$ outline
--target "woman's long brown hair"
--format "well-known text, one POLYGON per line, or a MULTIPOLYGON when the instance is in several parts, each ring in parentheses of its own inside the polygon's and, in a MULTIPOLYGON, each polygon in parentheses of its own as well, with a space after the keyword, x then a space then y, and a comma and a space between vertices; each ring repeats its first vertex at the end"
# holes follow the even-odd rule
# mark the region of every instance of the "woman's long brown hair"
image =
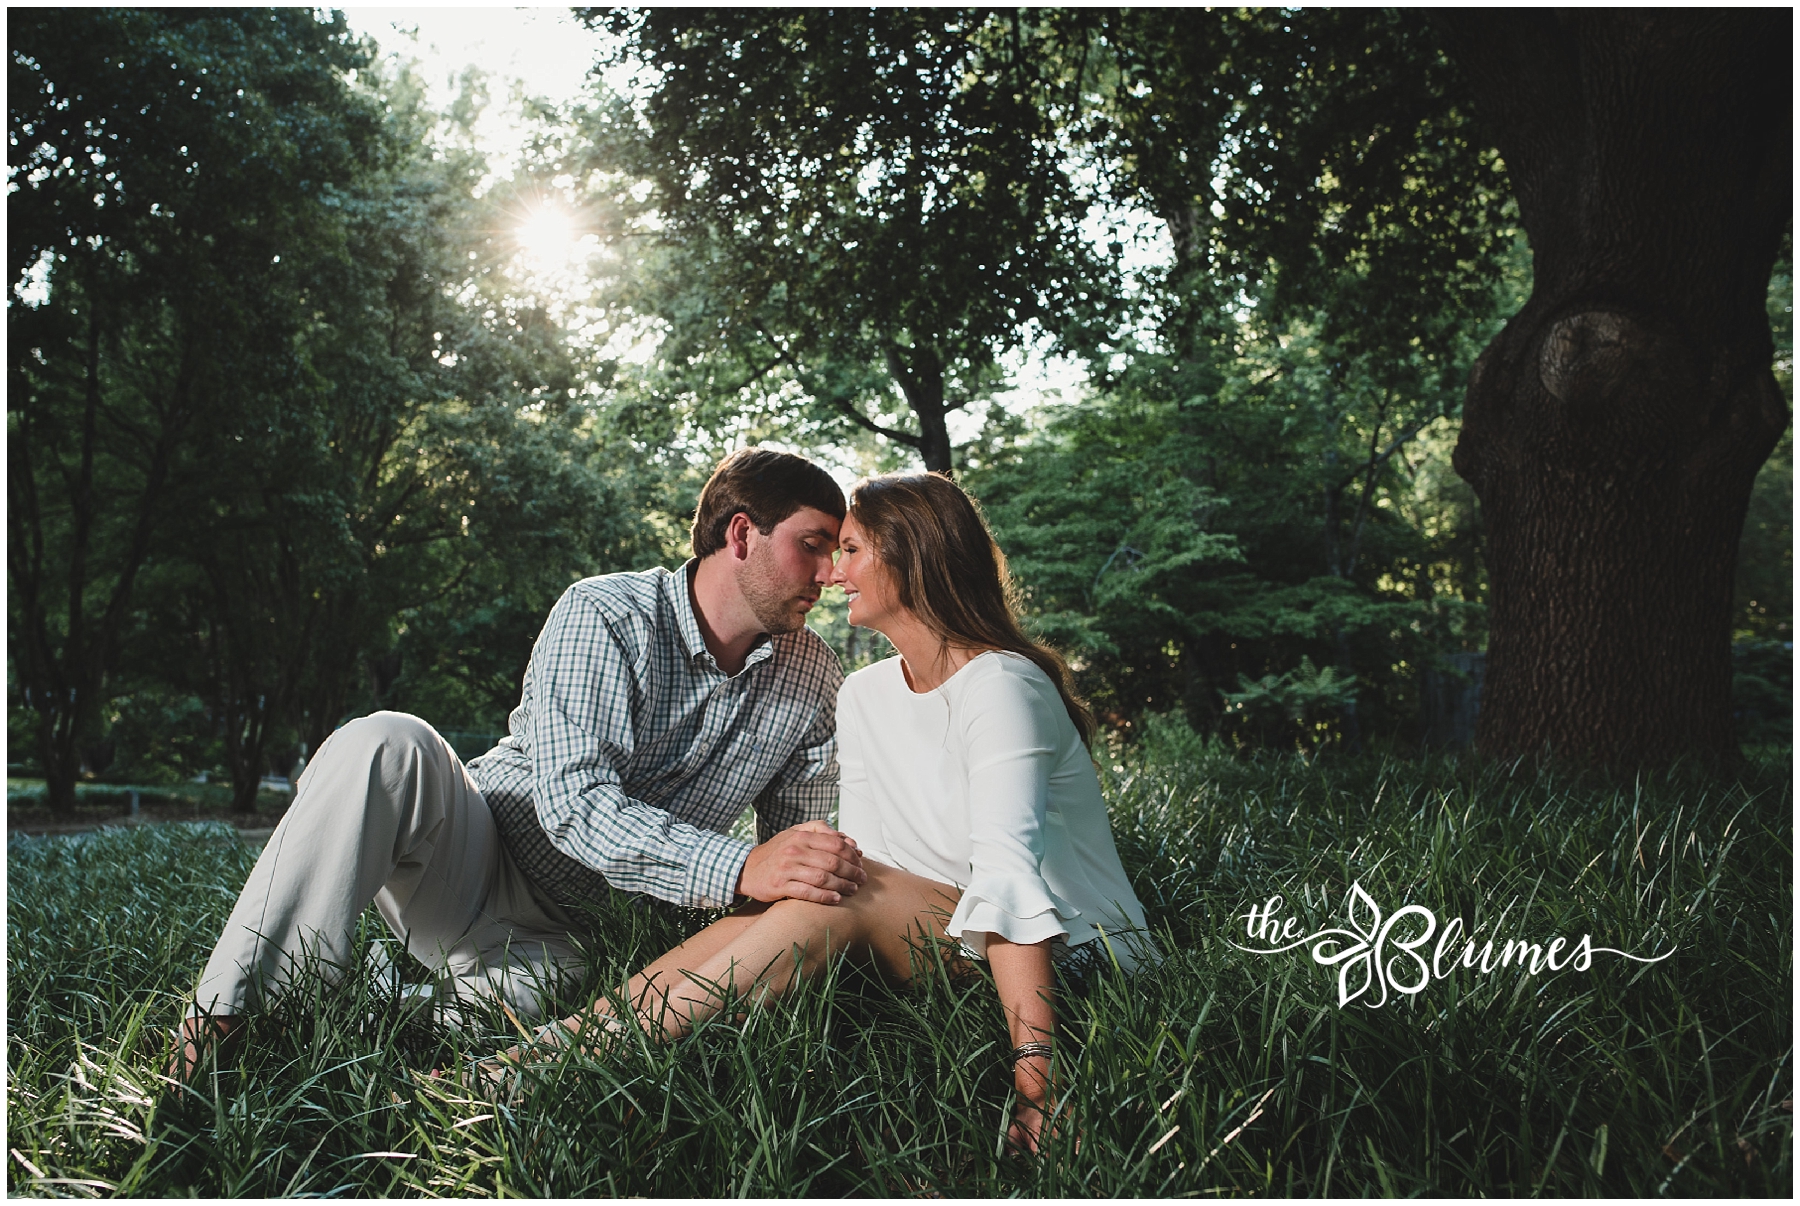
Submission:
POLYGON ((1004 558, 971 497, 942 473, 880 475, 863 479, 852 488, 848 511, 868 538, 881 562, 893 574, 898 600, 947 645, 1011 651, 1032 660, 1054 684, 1085 746, 1090 744, 1097 725, 1092 714, 1074 690, 1068 665, 1056 651, 1028 637, 1020 628, 1015 594, 1004 558))

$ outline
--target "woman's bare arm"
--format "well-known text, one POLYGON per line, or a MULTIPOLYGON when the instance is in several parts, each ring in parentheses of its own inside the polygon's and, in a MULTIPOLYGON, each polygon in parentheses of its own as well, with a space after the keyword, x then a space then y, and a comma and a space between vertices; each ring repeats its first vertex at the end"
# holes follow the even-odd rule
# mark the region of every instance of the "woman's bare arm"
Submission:
MULTIPOLYGON (((989 934, 986 951, 1007 1020, 1013 1049, 1026 1043, 1053 1042, 1055 1026, 1053 971, 1048 942, 1020 944, 989 934)), ((1009 1139, 1024 1150, 1036 1152, 1047 1113, 1053 1112, 1050 1057, 1030 1054, 1016 1061, 1013 1080, 1021 1102, 1009 1131, 1009 1139)))

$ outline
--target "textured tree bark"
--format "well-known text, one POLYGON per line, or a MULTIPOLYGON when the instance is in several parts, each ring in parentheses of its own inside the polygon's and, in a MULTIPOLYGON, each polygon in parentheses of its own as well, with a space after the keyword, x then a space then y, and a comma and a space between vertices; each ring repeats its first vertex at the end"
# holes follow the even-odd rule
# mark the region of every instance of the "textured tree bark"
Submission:
POLYGON ((1739 756, 1731 727, 1729 622, 1734 558, 1754 477, 1789 420, 1774 376, 1765 294, 1791 208, 1791 15, 1788 10, 1461 10, 1436 17, 1508 167, 1535 258, 1533 296, 1476 362, 1453 464, 1480 496, 1488 538, 1491 631, 1477 745, 1491 757, 1540 753, 1622 768, 1665 763, 1682 754, 1725 763, 1739 756))
POLYGON ((893 346, 885 353, 889 369, 918 420, 920 433, 916 446, 927 471, 953 475, 952 448, 947 429, 944 372, 943 362, 927 348, 914 348, 909 356, 893 346))

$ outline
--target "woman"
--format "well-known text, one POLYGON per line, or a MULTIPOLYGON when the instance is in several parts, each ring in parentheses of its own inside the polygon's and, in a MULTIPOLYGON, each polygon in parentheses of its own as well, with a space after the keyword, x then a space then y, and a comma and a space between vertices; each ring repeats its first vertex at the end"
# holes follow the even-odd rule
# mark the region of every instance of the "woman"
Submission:
MULTIPOLYGON (((844 683, 837 706, 841 772, 840 827, 862 850, 868 881, 836 906, 789 899, 738 910, 699 933, 634 976, 624 995, 651 1030, 675 1037, 721 1009, 725 994, 763 1002, 820 970, 840 951, 869 961, 891 980, 909 981, 936 938, 957 954, 989 962, 1008 1021, 1019 1104, 1009 1134, 1017 1146, 1036 1151, 1049 1101, 1056 965, 1078 970, 1114 961, 1127 970, 1156 953, 1144 934, 1144 914, 1120 866, 1088 748, 1095 722, 1072 692, 1063 660, 1022 633, 1009 603, 1005 562, 969 497, 944 476, 914 474, 866 478, 853 489, 833 581, 848 593, 850 623, 884 633, 900 655, 857 672, 844 683)), ((600 1001, 586 1022, 617 1031, 610 1002, 600 1001)), ((579 1016, 561 1023, 572 1034, 585 1029, 579 1016)))

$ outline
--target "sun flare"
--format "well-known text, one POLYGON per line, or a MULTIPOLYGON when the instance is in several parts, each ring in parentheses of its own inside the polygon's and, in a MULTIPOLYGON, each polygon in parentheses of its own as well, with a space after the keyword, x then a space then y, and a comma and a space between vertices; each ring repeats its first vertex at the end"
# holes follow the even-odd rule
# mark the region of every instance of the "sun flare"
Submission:
POLYGON ((584 252, 583 241, 572 216, 560 207, 549 204, 537 206, 516 229, 516 236, 523 250, 542 268, 551 269, 568 267, 577 262, 584 252))

